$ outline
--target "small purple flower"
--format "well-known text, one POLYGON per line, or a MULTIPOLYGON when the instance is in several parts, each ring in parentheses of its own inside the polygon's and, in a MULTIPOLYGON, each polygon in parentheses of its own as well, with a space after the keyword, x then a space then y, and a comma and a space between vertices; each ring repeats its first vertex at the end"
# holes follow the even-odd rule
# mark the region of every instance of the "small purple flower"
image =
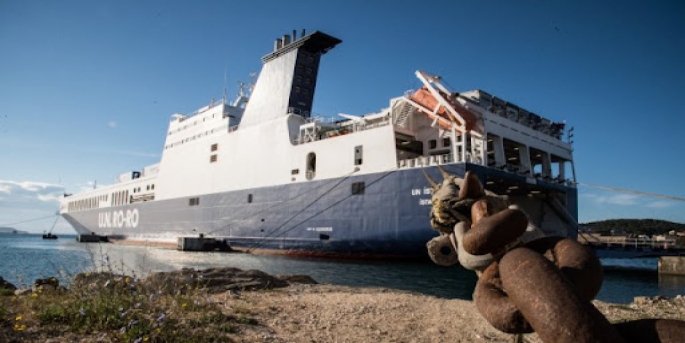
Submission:
POLYGON ((160 322, 164 320, 166 316, 165 313, 162 313, 157 319, 157 320, 155 321, 160 322))
POLYGON ((134 339, 134 343, 140 343, 142 342, 142 338, 140 337, 138 337, 135 341, 134 339))
POLYGON ((84 308, 80 308, 79 313, 81 316, 85 316, 86 314, 86 310, 84 308))

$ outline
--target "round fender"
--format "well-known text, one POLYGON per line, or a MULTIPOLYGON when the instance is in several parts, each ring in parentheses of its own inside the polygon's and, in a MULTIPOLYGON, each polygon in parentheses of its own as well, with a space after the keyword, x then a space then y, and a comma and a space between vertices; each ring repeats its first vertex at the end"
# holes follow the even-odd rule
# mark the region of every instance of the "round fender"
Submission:
POLYGON ((456 224, 454 228, 454 245, 457 246, 457 254, 459 262, 465 269, 472 270, 482 270, 489 266, 493 261, 492 254, 478 255, 469 254, 464 248, 463 243, 463 238, 469 224, 463 221, 456 224))
POLYGON ((657 342, 664 343, 679 343, 685 341, 685 321, 669 319, 642 319, 616 324, 614 326, 627 343, 657 342))
POLYGON ((494 327, 502 332, 515 334, 518 333, 529 333, 533 331, 531 327, 517 308, 508 298, 507 294, 503 290, 498 268, 498 263, 494 262, 482 273, 476 285, 473 296, 473 300, 480 314, 494 327))
POLYGON ((603 281, 603 271, 599 259, 589 249, 573 239, 558 237, 547 237, 527 243, 527 247, 541 254, 551 261, 575 287, 575 288, 584 299, 591 301, 596 296, 600 289, 603 281))
POLYGON ((523 247, 512 250, 505 254, 500 261, 499 269, 502 282, 502 287, 506 290, 510 300, 520 311, 543 342, 571 343, 580 342, 623 342, 617 331, 601 313, 588 301, 578 294, 571 283, 565 278, 552 262, 533 250, 523 247))
POLYGON ((439 265, 444 266, 451 266, 459 262, 457 256, 457 252, 451 241, 450 236, 446 235, 442 235, 433 238, 426 244, 429 256, 433 262, 439 265))
POLYGON ((502 211, 483 218, 472 225, 471 229, 466 232, 464 236, 463 245, 467 252, 476 255, 480 255, 498 252, 507 245, 515 241, 526 229, 528 225, 528 221, 526 215, 518 210, 506 209, 502 211))

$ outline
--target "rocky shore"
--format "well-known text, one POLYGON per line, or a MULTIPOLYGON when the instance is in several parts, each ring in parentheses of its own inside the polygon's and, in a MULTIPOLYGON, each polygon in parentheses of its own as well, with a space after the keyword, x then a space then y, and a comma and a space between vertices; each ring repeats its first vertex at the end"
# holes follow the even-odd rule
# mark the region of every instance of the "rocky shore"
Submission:
MULTIPOLYGON (((30 290, 14 290, 13 286, 0 278, 0 342, 308 342, 512 342, 513 336, 499 332, 484 320, 470 301, 440 298, 408 292, 376 288, 357 288, 317 284, 307 276, 273 276, 257 271, 244 271, 234 268, 215 268, 200 271, 187 269, 174 272, 153 274, 144 279, 104 272, 76 275, 69 289, 60 286, 58 279, 39 279, 30 290)), ((633 303, 625 305, 594 301, 595 306, 613 323, 643 318, 664 318, 685 320, 685 297, 679 296, 672 299, 637 297, 633 303)), ((526 342, 541 342, 534 333, 523 336, 526 342)))

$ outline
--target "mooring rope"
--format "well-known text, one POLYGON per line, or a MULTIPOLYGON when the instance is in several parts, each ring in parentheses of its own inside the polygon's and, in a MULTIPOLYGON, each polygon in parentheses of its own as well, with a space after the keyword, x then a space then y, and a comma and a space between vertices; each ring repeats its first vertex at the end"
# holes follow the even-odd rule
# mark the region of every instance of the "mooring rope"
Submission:
MULTIPOLYGON (((299 222, 290 227, 290 228, 271 238, 276 238, 280 237, 296 228, 300 225, 317 216, 335 206, 354 195, 355 194, 349 194, 325 208, 319 211, 299 222)), ((380 181, 398 170, 399 169, 395 168, 388 171, 383 175, 366 186, 364 187, 370 186, 380 181)), ((251 247, 246 251, 249 252, 258 247, 271 236, 267 235, 257 242, 251 247)), ((285 225, 282 225, 271 233, 274 233, 285 225)), ((317 202, 318 201, 321 197, 317 198, 317 202)), ((289 219, 290 221, 294 216, 289 219)), ((302 212, 301 210, 298 214, 302 212)))
MULTIPOLYGON (((317 186, 312 189, 312 190, 301 193, 293 197, 283 201, 279 202, 272 206, 264 209, 255 213, 250 214, 243 218, 235 219, 230 219, 227 224, 215 230, 207 232, 206 234, 212 234, 223 230, 227 228, 231 225, 237 222, 246 220, 275 209, 281 206, 285 205, 294 200, 305 195, 311 194, 311 192, 335 182, 338 179, 334 179, 330 181, 317 186)), ((355 170, 343 176, 343 180, 346 179, 357 171, 355 170)))
POLYGON ((41 220, 53 217, 53 216, 57 216, 59 219, 59 214, 53 214, 48 216, 37 218, 25 220, 11 223, 8 223, 0 224, 0 226, 11 226, 25 223, 30 222, 41 220))

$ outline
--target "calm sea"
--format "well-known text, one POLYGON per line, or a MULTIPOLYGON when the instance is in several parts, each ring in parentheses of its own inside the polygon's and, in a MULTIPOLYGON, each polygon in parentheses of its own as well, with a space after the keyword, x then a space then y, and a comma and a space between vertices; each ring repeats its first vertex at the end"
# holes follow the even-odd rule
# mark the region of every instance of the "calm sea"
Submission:
MULTIPOLYGON (((323 283, 353 286, 372 286, 414 291, 446 298, 470 299, 476 280, 475 274, 460 267, 445 268, 428 263, 339 261, 242 254, 188 252, 139 246, 91 243, 86 244, 75 242, 75 236, 62 236, 57 240, 43 240, 40 235, 0 235, 0 276, 17 285, 26 286, 37 278, 57 276, 62 283, 67 283, 73 275, 85 270, 106 269, 143 276, 151 272, 176 270, 183 267, 202 268, 229 266, 244 269, 257 269, 272 274, 306 274, 323 283)), ((648 296, 662 295, 669 297, 685 293, 685 277, 659 277, 656 271, 657 259, 636 259, 624 260, 613 259, 601 261, 604 265, 621 268, 606 270, 604 283, 597 299, 617 303, 630 303, 635 296, 643 295, 648 296)))

